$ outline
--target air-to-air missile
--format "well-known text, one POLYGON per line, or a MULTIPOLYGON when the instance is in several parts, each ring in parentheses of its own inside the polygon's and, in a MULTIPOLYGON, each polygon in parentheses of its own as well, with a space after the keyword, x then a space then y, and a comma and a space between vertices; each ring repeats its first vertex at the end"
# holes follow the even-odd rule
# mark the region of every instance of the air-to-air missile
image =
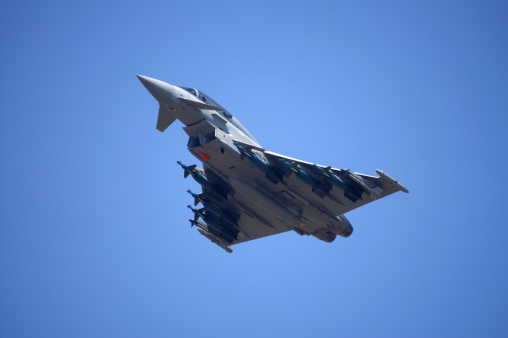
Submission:
POLYGON ((286 167, 297 175, 301 180, 309 185, 313 186, 317 186, 318 182, 310 175, 304 170, 300 168, 294 166, 290 163, 284 160, 285 159, 280 159, 280 162, 286 167))
POLYGON ((246 158, 256 167, 260 170, 265 173, 265 177, 270 180, 273 184, 277 184, 281 180, 283 175, 277 168, 272 166, 260 159, 258 155, 251 151, 250 151, 243 146, 237 142, 233 142, 240 152, 240 158, 242 159, 246 158))
POLYGON ((183 164, 179 161, 177 161, 177 165, 178 163, 184 170, 185 171, 184 176, 185 178, 190 174, 194 179, 197 182, 201 185, 208 188, 212 189, 213 188, 213 184, 200 172, 195 169, 197 165, 188 166, 183 164))
POLYGON ((221 218, 217 219, 213 215, 209 215, 203 212, 203 209, 196 209, 188 205, 187 207, 193 211, 196 216, 194 221, 197 221, 197 218, 200 217, 206 222, 208 228, 208 232, 213 232, 217 238, 223 238, 229 242, 231 242, 236 239, 239 232, 239 230, 227 225, 221 218))
POLYGON ((270 165, 264 162, 254 153, 248 150, 237 142, 234 142, 234 145, 237 147, 241 154, 240 153, 240 158, 243 159, 247 157, 249 161, 263 172, 265 172, 270 169, 270 165))
POLYGON ((209 189, 211 191, 211 195, 215 197, 226 199, 229 192, 223 185, 213 183, 203 174, 203 170, 199 168, 196 168, 196 165, 187 166, 183 164, 179 161, 176 162, 184 169, 184 177, 191 175, 197 183, 198 182, 201 186, 209 189))
POLYGON ((201 202, 203 205, 205 202, 205 201, 204 197, 200 194, 196 194, 191 191, 192 190, 187 190, 188 193, 192 195, 192 198, 193 196, 195 200, 194 205, 195 206, 199 203, 201 202))
POLYGON ((205 210, 201 209, 197 209, 192 207, 193 206, 188 205, 187 206, 196 216, 195 220, 197 220, 197 217, 201 217, 202 219, 206 221, 208 217, 203 211, 205 210))
POLYGON ((315 164, 313 164, 314 168, 324 177, 329 179, 332 183, 332 184, 345 191, 347 187, 346 183, 332 172, 330 170, 331 168, 329 167, 325 169, 315 164))
POLYGON ((319 181, 318 181, 304 170, 296 166, 295 166, 283 159, 280 159, 280 162, 289 170, 289 173, 294 172, 300 180, 312 187, 312 191, 322 198, 328 194, 328 189, 324 188, 319 181))
POLYGON ((225 242, 220 239, 220 238, 209 232, 209 229, 207 225, 201 222, 194 220, 189 219, 190 223, 191 223, 191 227, 195 225, 197 226, 197 228, 198 232, 225 250, 226 252, 231 253, 233 252, 233 249, 225 242))
POLYGON ((200 195, 196 194, 189 190, 187 190, 195 199, 195 206, 199 202, 201 202, 205 208, 206 211, 211 213, 217 217, 221 219, 229 222, 234 225, 239 217, 234 215, 227 211, 226 211, 210 200, 204 198, 200 195))
POLYGON ((343 173, 358 185, 366 194, 371 196, 372 198, 376 199, 381 196, 381 195, 370 187, 362 180, 357 176, 349 170, 340 169, 342 170, 339 170, 343 173))
MULTIPOLYGON (((364 184, 359 183, 355 180, 354 182, 361 185, 363 188, 360 192, 349 184, 343 181, 340 177, 336 175, 331 171, 331 167, 324 168, 313 163, 314 168, 324 177, 329 180, 332 184, 336 186, 340 189, 344 191, 344 196, 353 202, 355 202, 359 199, 361 199, 361 195, 362 191, 366 189, 371 189, 364 184)), ((350 172, 339 170, 342 172, 346 172, 345 174, 349 176, 350 172)))
POLYGON ((198 227, 198 230, 200 234, 201 234, 212 241, 212 242, 216 244, 220 247, 224 249, 226 252, 231 253, 233 252, 233 249, 225 242, 215 236, 209 232, 203 229, 198 227))
POLYGON ((206 230, 207 229, 206 224, 203 223, 198 220, 188 219, 191 224, 191 229, 194 226, 201 227, 201 228, 206 230))

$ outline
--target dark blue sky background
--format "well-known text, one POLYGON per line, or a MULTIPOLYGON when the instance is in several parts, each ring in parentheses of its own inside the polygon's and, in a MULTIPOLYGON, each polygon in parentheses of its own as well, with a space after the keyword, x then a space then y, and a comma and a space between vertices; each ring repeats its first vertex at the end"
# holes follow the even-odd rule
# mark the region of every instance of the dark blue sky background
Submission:
POLYGON ((508 336, 507 194, 508 6, 504 1, 473 2, 453 1, 218 2, 10 2, 0 3, 1 102, 0 145, 0 335, 4 337, 220 336, 353 337, 508 336), (186 149, 187 137, 177 122, 162 134, 155 129, 158 105, 134 75, 143 74, 172 84, 200 88, 232 112, 267 149, 304 160, 372 175, 382 168, 407 186, 411 194, 398 193, 347 214, 356 231, 351 237, 329 244, 291 232, 235 246, 229 255, 189 227, 188 189, 199 190, 198 183, 186 178, 176 162, 197 163, 186 149))

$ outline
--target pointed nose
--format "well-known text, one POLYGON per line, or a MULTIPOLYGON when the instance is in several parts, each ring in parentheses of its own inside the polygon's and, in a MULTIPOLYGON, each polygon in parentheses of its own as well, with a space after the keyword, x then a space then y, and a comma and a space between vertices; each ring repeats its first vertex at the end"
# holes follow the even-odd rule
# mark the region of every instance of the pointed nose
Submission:
POLYGON ((162 81, 145 76, 141 75, 136 75, 141 82, 145 87, 152 95, 155 99, 161 103, 169 101, 174 97, 174 87, 171 85, 162 81))

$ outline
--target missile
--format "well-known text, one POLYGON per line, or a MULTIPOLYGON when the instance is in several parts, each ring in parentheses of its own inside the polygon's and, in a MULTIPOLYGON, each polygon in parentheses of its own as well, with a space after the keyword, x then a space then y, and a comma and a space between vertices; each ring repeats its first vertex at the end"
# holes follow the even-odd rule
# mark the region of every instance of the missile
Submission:
MULTIPOLYGON (((354 182, 360 185, 363 189, 359 191, 349 184, 343 181, 340 177, 336 175, 331 171, 331 167, 324 168, 317 165, 313 164, 314 168, 323 176, 331 181, 334 185, 338 187, 344 191, 344 196, 350 200, 354 203, 359 199, 361 199, 361 195, 364 190, 367 190, 368 193, 372 192, 378 196, 380 195, 374 191, 356 176, 345 170, 340 170, 341 172, 345 172, 354 182)), ((342 203, 336 200, 336 202, 342 203)))
POLYGON ((376 198, 381 196, 378 192, 374 190, 369 186, 360 178, 349 170, 345 170, 341 169, 341 172, 345 173, 348 177, 358 184, 366 193, 376 199, 376 198))
MULTIPOLYGON (((211 212, 212 213, 219 218, 229 222, 235 225, 238 218, 238 216, 233 215, 230 213, 219 207, 218 205, 211 201, 202 197, 202 195, 193 193, 192 191, 188 190, 187 190, 195 199, 195 205, 196 205, 200 202, 202 203, 205 208, 207 212, 211 212)), ((197 209, 193 209, 193 211, 195 210, 197 209)))
POLYGON ((345 182, 344 182, 330 170, 331 168, 329 167, 325 169, 315 164, 312 165, 317 169, 317 171, 325 177, 329 178, 332 183, 338 187, 343 190, 347 190, 347 186, 345 182))
POLYGON ((207 215, 203 213, 203 209, 196 209, 189 205, 186 206, 195 214, 194 222, 195 221, 197 221, 198 217, 200 217, 204 220, 206 220, 208 216, 207 215))
POLYGON ((331 179, 335 175, 327 170, 326 170, 319 166, 315 164, 313 164, 314 168, 315 168, 324 176, 331 179))
POLYGON ((200 228, 205 229, 203 230, 207 230, 207 228, 206 224, 203 223, 198 221, 199 220, 195 220, 189 219, 189 221, 191 224, 191 228, 195 225, 200 228))
POLYGON ((297 169, 291 164, 283 159, 279 159, 280 162, 288 169, 292 171, 297 174, 299 174, 299 170, 297 169))
POLYGON ((265 172, 269 170, 270 166, 264 162, 254 153, 248 150, 237 142, 235 140, 234 144, 239 150, 241 154, 241 159, 247 157, 250 162, 252 163, 262 171, 265 172))
POLYGON ((184 176, 186 177, 190 174, 194 179, 197 182, 201 185, 208 188, 212 189, 213 188, 213 184, 200 172, 195 169, 197 165, 188 166, 183 164, 179 161, 176 162, 183 168, 185 172, 184 176))
POLYGON ((188 193, 192 195, 195 199, 195 204, 194 202, 195 207, 200 201, 204 206, 205 202, 205 201, 200 194, 196 194, 191 191, 192 190, 187 190, 188 193))
POLYGON ((254 154, 241 145, 236 141, 234 141, 234 145, 237 147, 241 154, 240 156, 242 160, 245 156, 246 156, 251 159, 254 157, 254 154))
POLYGON ((296 174, 300 179, 309 185, 314 186, 312 187, 317 187, 319 184, 314 178, 305 171, 299 168, 294 166, 288 162, 283 159, 280 159, 281 163, 296 174))
POLYGON ((265 173, 265 177, 270 180, 273 184, 277 184, 282 178, 282 174, 276 171, 275 167, 273 167, 261 160, 259 156, 251 151, 250 151, 235 141, 234 144, 237 147, 241 154, 240 156, 242 160, 245 156, 252 164, 260 170, 265 173))
POLYGON ((183 164, 179 161, 177 161, 177 165, 178 163, 184 170, 184 178, 188 178, 186 177, 190 174, 193 174, 196 167, 196 165, 188 166, 183 164))
POLYGON ((389 181, 389 184, 393 184, 397 186, 399 189, 405 193, 407 193, 409 192, 407 188, 396 180, 386 173, 380 170, 376 169, 376 173, 380 175, 384 180, 389 181))
POLYGON ((312 187, 312 191, 321 198, 328 195, 329 197, 329 187, 326 186, 302 169, 297 166, 293 166, 292 164, 288 162, 283 159, 280 159, 281 163, 297 175, 298 178, 308 185, 312 187))
POLYGON ((226 243, 222 241, 218 238, 205 230, 199 227, 197 228, 200 234, 201 234, 210 240, 217 245, 225 250, 226 252, 231 253, 233 252, 233 249, 226 243))
MULTIPOLYGON (((215 217, 203 213, 203 209, 196 209, 188 205, 187 207, 195 213, 195 217, 192 223, 197 224, 199 216, 200 217, 207 222, 206 226, 209 233, 212 230, 217 233, 218 236, 223 237, 231 241, 236 240, 239 230, 226 224, 225 224, 215 217)), ((224 219, 229 221, 236 226, 236 222, 232 221, 227 218, 224 219)))
POLYGON ((235 216, 216 205, 215 203, 207 201, 204 205, 205 207, 206 212, 209 212, 216 216, 217 218, 235 225, 238 218, 238 216, 235 216))
POLYGON ((229 226, 212 217, 206 219, 207 223, 208 233, 213 233, 217 238, 221 238, 229 242, 236 241, 239 230, 235 228, 229 226))

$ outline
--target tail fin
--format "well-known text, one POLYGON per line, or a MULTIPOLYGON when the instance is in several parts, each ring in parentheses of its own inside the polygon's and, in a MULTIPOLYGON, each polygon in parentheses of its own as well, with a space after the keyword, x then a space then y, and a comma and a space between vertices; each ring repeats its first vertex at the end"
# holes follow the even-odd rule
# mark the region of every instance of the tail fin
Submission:
POLYGON ((172 114, 161 105, 159 111, 156 129, 162 132, 164 132, 166 128, 170 126, 176 119, 172 114))

